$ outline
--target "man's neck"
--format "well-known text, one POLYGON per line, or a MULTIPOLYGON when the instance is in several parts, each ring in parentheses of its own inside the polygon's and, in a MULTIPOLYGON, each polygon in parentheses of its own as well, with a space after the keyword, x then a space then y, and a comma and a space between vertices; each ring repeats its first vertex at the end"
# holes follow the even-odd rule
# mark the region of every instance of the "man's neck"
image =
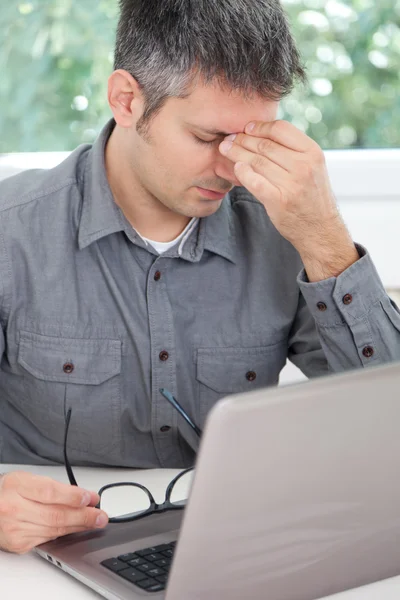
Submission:
POLYGON ((130 166, 127 162, 124 153, 120 151, 121 145, 118 139, 118 128, 116 127, 109 138, 105 152, 105 162, 108 181, 115 201, 132 227, 143 237, 157 242, 170 242, 177 238, 190 222, 190 218, 173 212, 161 203, 144 189, 136 179, 130 166))

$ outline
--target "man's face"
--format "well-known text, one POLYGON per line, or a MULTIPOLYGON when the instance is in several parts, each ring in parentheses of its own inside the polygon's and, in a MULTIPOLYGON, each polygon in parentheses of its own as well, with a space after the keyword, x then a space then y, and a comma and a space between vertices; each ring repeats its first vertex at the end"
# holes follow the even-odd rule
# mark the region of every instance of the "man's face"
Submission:
POLYGON ((135 178, 145 195, 173 212, 189 217, 206 217, 217 211, 221 204, 223 195, 241 183, 235 178, 233 163, 219 152, 219 145, 227 134, 243 132, 247 123, 254 120, 271 121, 276 119, 279 103, 258 98, 247 100, 235 92, 224 91, 217 85, 208 86, 198 85, 187 99, 170 98, 157 116, 151 121, 147 133, 143 136, 135 130, 131 148, 132 166, 135 178), (204 190, 219 192, 219 196, 208 193, 204 190))

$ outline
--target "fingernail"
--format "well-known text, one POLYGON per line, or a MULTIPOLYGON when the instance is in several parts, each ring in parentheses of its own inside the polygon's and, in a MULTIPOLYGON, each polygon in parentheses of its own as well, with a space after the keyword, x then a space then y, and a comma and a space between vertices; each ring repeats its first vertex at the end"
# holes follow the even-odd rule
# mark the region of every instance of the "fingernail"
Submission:
POLYGON ((222 153, 226 153, 232 148, 233 144, 233 143, 229 141, 225 141, 221 143, 220 148, 220 149, 222 153))
POLYGON ((90 493, 88 492, 84 492, 81 503, 81 506, 86 506, 90 503, 91 497, 90 493))
POLYGON ((255 127, 255 123, 253 122, 251 123, 249 123, 246 127, 246 129, 245 129, 247 133, 251 133, 254 129, 255 127))
POLYGON ((225 141, 232 141, 232 142, 236 139, 237 135, 238 134, 232 134, 228 136, 225 139, 225 141))
POLYGON ((100 528, 105 526, 106 525, 108 521, 105 515, 103 514, 101 514, 97 517, 96 522, 96 527, 100 528))

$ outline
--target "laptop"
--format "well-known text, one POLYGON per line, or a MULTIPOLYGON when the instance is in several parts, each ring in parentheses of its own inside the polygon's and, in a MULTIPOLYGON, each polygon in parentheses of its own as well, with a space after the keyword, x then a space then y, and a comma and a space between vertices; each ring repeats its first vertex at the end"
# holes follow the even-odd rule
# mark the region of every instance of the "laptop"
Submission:
POLYGON ((110 600, 162 599, 175 600, 313 600, 400 574, 400 364, 393 364, 323 378, 294 385, 242 394, 223 399, 213 408, 207 420, 188 502, 184 510, 155 514, 133 522, 109 525, 105 530, 74 534, 37 547, 39 555, 110 600), (158 583, 146 589, 139 585, 146 578, 158 583))

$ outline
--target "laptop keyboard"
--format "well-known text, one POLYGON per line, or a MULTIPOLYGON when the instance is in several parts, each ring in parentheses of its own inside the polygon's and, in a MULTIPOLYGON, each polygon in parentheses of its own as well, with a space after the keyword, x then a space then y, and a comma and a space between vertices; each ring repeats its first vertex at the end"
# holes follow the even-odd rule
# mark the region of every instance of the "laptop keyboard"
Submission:
POLYGON ((175 547, 176 542, 172 542, 168 544, 164 544, 110 558, 101 562, 101 565, 146 591, 151 592, 161 591, 165 589, 175 547))

